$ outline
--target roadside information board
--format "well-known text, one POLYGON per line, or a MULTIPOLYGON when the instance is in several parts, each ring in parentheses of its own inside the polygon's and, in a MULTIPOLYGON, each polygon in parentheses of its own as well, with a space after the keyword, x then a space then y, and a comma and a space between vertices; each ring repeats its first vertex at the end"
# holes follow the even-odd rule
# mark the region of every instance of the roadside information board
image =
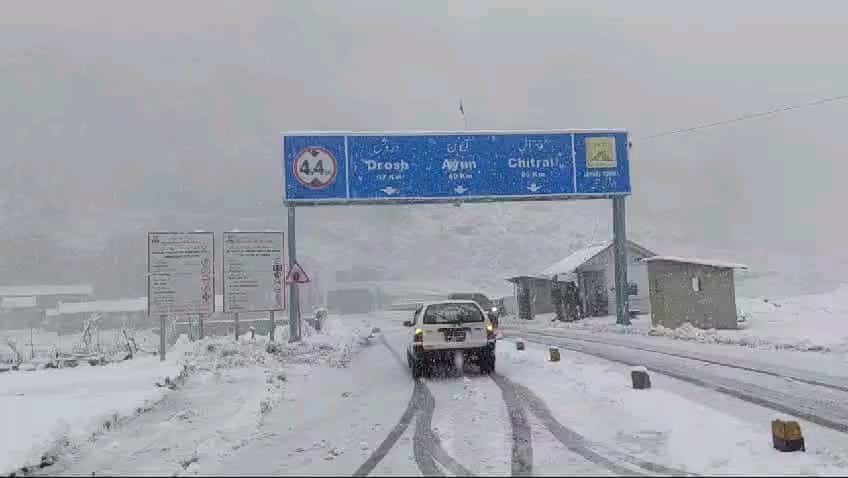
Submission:
POLYGON ((285 309, 284 276, 282 255, 283 247, 283 232, 223 232, 223 270, 224 312, 241 312, 274 311, 285 309))
POLYGON ((170 232, 150 232, 148 236, 148 314, 173 316, 180 315, 211 314, 214 310, 214 235, 210 232, 192 232, 188 233, 170 232))

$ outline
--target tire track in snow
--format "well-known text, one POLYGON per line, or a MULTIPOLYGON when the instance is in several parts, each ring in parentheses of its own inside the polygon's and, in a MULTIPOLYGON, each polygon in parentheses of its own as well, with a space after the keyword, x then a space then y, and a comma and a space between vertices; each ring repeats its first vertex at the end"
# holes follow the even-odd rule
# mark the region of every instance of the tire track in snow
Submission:
POLYGON ((378 447, 360 467, 354 472, 353 476, 359 477, 366 476, 372 471, 394 446, 400 437, 404 434, 416 412, 415 395, 414 391, 406 409, 400 420, 390 432, 389 434, 378 447))
MULTIPOLYGON (((570 450, 576 453, 592 463, 603 467, 618 475, 639 476, 643 474, 623 466, 598 452, 593 448, 603 448, 590 442, 581 435, 565 426, 556 419, 542 399, 525 386, 513 382, 507 378, 499 375, 492 375, 492 378, 498 386, 505 390, 509 389, 513 395, 526 405, 531 412, 538 418, 554 437, 570 450)), ((604 449, 603 451, 606 455, 610 455, 655 474, 667 474, 677 476, 696 476, 685 471, 650 462, 622 453, 604 449)))
MULTIPOLYGON (((436 463, 437 461, 454 474, 466 476, 473 476, 472 472, 460 464, 441 447, 432 431, 432 420, 435 407, 435 399, 423 381, 417 380, 414 387, 408 406, 401 418, 386 438, 368 459, 354 472, 354 476, 367 476, 389 452, 407 429, 413 417, 416 417, 416 426, 413 438, 413 450, 416 462, 421 472, 427 476, 445 476, 436 463)), ((382 335, 380 341, 405 370, 407 365, 400 356, 388 343, 382 335)))
MULTIPOLYGON (((435 463, 433 450, 436 448, 441 448, 436 442, 431 430, 432 418, 435 407, 435 401, 433 397, 426 388, 421 381, 416 381, 414 391, 414 399, 418 413, 416 419, 416 427, 413 439, 413 449, 416 462, 420 470, 424 476, 445 476, 435 463)), ((442 460, 438 460, 444 465, 447 465, 442 460)))
POLYGON ((532 476, 533 464, 533 454, 531 429, 526 416, 525 410, 513 388, 506 384, 502 378, 493 374, 490 376, 501 391, 510 419, 512 434, 512 457, 511 468, 512 476, 532 476))

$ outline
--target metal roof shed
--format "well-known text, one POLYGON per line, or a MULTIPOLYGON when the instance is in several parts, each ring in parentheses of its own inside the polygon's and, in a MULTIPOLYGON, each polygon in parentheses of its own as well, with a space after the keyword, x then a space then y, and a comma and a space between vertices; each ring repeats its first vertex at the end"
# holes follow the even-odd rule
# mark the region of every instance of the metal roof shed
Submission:
MULTIPOLYGON (((575 251, 540 272, 513 276, 506 280, 516 285, 516 300, 521 318, 532 318, 535 314, 553 312, 550 295, 552 278, 556 276, 559 281, 575 281, 579 288, 585 316, 594 316, 605 315, 616 309, 614 287, 614 258, 612 241, 606 241, 586 246, 575 251)), ((630 310, 636 310, 647 313, 649 309, 649 303, 646 265, 640 260, 657 254, 632 241, 626 241, 627 267, 628 282, 632 288, 628 290, 630 310)))

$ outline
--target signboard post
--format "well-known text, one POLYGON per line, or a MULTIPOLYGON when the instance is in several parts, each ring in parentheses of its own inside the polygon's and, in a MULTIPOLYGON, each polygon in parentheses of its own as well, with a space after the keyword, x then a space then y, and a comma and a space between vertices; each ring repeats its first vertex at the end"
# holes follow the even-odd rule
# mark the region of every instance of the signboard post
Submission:
POLYGON ((160 340, 159 351, 160 361, 164 361, 166 353, 166 322, 167 316, 163 314, 160 317, 160 340))
MULTIPOLYGON (((555 131, 524 131, 327 133, 323 132, 288 133, 283 135, 284 201, 289 213, 289 255, 291 263, 295 262, 294 210, 296 206, 329 205, 560 200, 613 198, 615 236, 617 269, 616 284, 626 286, 626 267, 621 259, 624 249, 624 197, 631 194, 628 133, 623 130, 559 130, 555 131)), ((295 322, 296 287, 292 284, 292 328, 295 322)), ((625 294, 618 310, 620 321, 627 321, 622 308, 627 300, 625 294)))
MULTIPOLYGON (((298 284, 295 282, 289 282, 289 295, 290 299, 289 310, 289 317, 290 335, 289 342, 298 342, 301 338, 299 297, 298 284)), ((288 209, 288 259, 290 264, 295 264, 297 259, 296 251, 295 228, 295 208, 289 205, 288 209)))
POLYGON ((624 197, 616 197, 612 199, 613 209, 614 273, 617 323, 623 325, 630 325, 629 309, 628 305, 629 299, 627 273, 626 244, 625 219, 625 206, 624 197))
POLYGON ((150 232, 148 236, 148 315, 160 317, 160 360, 165 361, 165 350, 166 318, 175 315, 209 314, 214 311, 214 237, 213 233, 199 232, 186 233, 164 232, 150 232))
POLYGON ((275 338, 275 328, 276 326, 274 316, 274 311, 269 311, 269 321, 270 325, 269 330, 269 341, 273 343, 275 338))

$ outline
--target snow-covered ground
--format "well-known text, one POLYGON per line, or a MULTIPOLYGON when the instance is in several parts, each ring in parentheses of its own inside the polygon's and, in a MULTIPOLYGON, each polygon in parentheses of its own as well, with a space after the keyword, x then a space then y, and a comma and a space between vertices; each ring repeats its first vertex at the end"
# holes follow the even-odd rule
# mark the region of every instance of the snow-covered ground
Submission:
POLYGON ((627 471, 728 474, 736 473, 843 474, 848 466, 848 437, 803 421, 809 444, 807 454, 781 454, 771 448, 770 421, 780 413, 655 374, 651 391, 634 391, 629 386, 629 367, 563 350, 560 363, 547 363, 544 350, 529 343, 526 352, 515 351, 513 342, 502 341, 498 354, 499 380, 479 375, 472 365, 460 377, 447 370, 415 385, 402 357, 408 330, 399 326, 406 314, 398 313, 368 322, 381 328, 385 345, 374 339, 343 369, 311 367, 288 377, 292 393, 268 417, 264 425, 270 435, 260 438, 207 472, 221 473, 350 474, 355 470, 380 474, 464 474, 508 475, 520 470, 540 474, 619 474, 627 471), (548 412, 532 409, 541 402, 548 412))
POLYGON ((573 323, 551 322, 553 314, 542 314, 532 321, 504 320, 511 325, 525 327, 580 330, 601 333, 663 337, 707 344, 728 344, 760 349, 848 353, 848 296, 848 285, 829 293, 782 298, 737 298, 737 307, 744 320, 739 323, 740 330, 701 330, 688 325, 675 329, 652 327, 649 315, 642 315, 632 321, 631 327, 618 325, 614 316, 588 318, 573 323))
MULTIPOLYGON (((697 474, 755 474, 759 475, 814 474, 838 474, 848 472, 848 436, 806 423, 807 452, 791 454, 777 452, 771 447, 770 420, 782 414, 734 400, 729 400, 716 392, 693 386, 656 374, 652 375, 653 389, 636 391, 630 387, 629 367, 560 349, 561 362, 546 362, 546 348, 528 342, 525 351, 517 351, 511 342, 505 340, 499 350, 499 373, 531 390, 548 405, 554 417, 584 439, 601 454, 607 453, 617 459, 614 451, 622 452, 634 458, 697 474)), ((556 469, 545 467, 542 473, 557 473, 556 469)))
POLYGON ((79 368, 13 374, 6 377, 31 377, 32 382, 48 384, 36 374, 52 371, 63 380, 60 387, 72 382, 79 391, 70 402, 62 387, 33 389, 23 398, 31 398, 23 414, 21 408, 3 407, 20 415, 17 423, 12 421, 14 429, 38 428, 29 446, 15 445, 30 451, 9 464, 9 471, 37 464, 45 453, 58 462, 42 471, 51 474, 147 474, 162 475, 207 473, 251 442, 275 434, 263 429, 263 421, 270 412, 297 393, 290 386, 317 369, 343 370, 361 347, 372 329, 358 326, 358 321, 344 322, 331 318, 325 325, 326 334, 318 334, 307 327, 304 340, 300 344, 277 343, 277 351, 267 349, 267 337, 258 336, 254 342, 244 335, 237 344, 229 337, 209 338, 192 343, 181 340, 170 353, 164 367, 155 359, 142 359, 125 362, 117 366, 91 367, 91 372, 103 371, 87 380, 72 375, 79 368), (172 389, 154 386, 166 376, 175 376, 182 371, 185 378, 172 389), (51 414, 40 414, 38 408, 58 400, 68 403, 51 414), (103 419, 112 420, 107 431, 103 426, 103 419), (70 426, 63 423, 70 416, 75 420, 70 426), (35 428, 29 417, 39 417, 35 428), (99 394, 105 395, 103 400, 92 400, 99 394), (69 428, 75 431, 70 435, 63 432, 69 428))
MULTIPOLYGON (((407 475, 434 474, 536 475, 685 474, 843 474, 848 472, 848 435, 801 420, 807 443, 807 453, 780 453, 771 448, 770 420, 784 415, 722 393, 653 373, 651 390, 632 390, 628 366, 562 349, 560 362, 549 362, 544 347, 530 342, 522 352, 508 339, 498 344, 498 375, 484 376, 471 364, 460 371, 440 367, 436 375, 417 382, 411 378, 403 352, 410 330, 401 325, 408 311, 356 316, 331 316, 321 335, 311 331, 301 344, 280 344, 280 351, 269 353, 261 336, 253 343, 223 338, 180 344, 164 367, 146 358, 111 366, 19 373, 14 377, 35 377, 39 374, 99 373, 101 378, 47 383, 35 379, 31 389, 15 388, 34 399, 26 415, 6 400, 23 399, 4 387, 1 405, 23 418, 38 417, 38 408, 66 401, 65 416, 82 409, 103 411, 116 406, 119 394, 125 418, 105 431, 101 425, 111 414, 92 414, 62 428, 63 411, 49 412, 36 451, 21 459, 28 464, 50 451, 59 461, 39 473, 78 475, 99 474, 202 475, 213 474, 407 475), (153 386, 153 382, 183 369, 191 373, 173 390, 153 386), (115 398, 94 403, 88 397, 115 393, 115 398), (64 391, 70 382, 84 392, 64 391), (66 397, 79 396, 74 407, 66 397)), ((715 366, 717 375, 739 377, 733 369, 715 366)), ((19 419, 14 430, 28 430, 31 421, 19 419)))
POLYGON ((104 366, 90 366, 82 363, 78 368, 50 369, 0 374, 0 412, 4 431, 0 436, 0 474, 6 474, 21 468, 40 464, 43 455, 51 455, 69 444, 81 442, 111 426, 117 421, 140 413, 162 399, 168 389, 155 386, 156 381, 162 383, 165 377, 177 378, 181 370, 180 361, 184 349, 172 353, 164 363, 157 358, 150 356, 104 366))

